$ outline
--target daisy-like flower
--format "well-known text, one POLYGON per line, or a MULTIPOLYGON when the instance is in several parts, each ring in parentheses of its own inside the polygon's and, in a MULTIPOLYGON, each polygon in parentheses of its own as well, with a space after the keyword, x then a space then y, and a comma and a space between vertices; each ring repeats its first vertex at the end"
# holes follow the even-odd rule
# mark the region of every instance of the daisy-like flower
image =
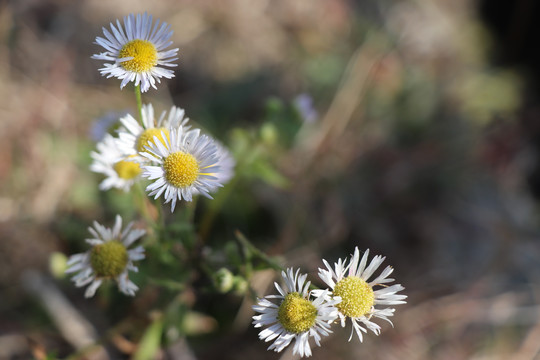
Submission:
POLYGON ((364 340, 361 332, 367 332, 366 327, 378 336, 380 332, 380 326, 370 320, 374 317, 383 319, 393 324, 388 318, 394 314, 395 308, 376 308, 376 306, 395 305, 406 303, 404 299, 408 296, 396 294, 405 288, 398 283, 390 286, 384 285, 395 280, 387 277, 393 272, 392 266, 387 266, 378 277, 368 282, 368 280, 386 258, 379 255, 375 256, 367 267, 369 248, 360 259, 359 249, 355 247, 355 251, 348 265, 346 260, 339 259, 333 269, 325 259, 323 261, 327 269, 319 269, 319 276, 332 290, 332 295, 340 297, 341 301, 337 306, 342 327, 345 326, 347 317, 352 321, 352 327, 350 341, 355 330, 360 341, 364 340), (381 287, 375 291, 376 285, 381 287))
POLYGON ((102 141, 97 144, 97 152, 91 152, 91 156, 93 161, 90 167, 91 171, 103 174, 107 177, 99 184, 99 189, 103 191, 113 188, 121 189, 124 191, 128 191, 141 174, 141 170, 138 159, 139 157, 135 155, 128 155, 118 148, 115 138, 111 134, 106 134, 102 141))
POLYGON ((171 202, 171 212, 174 211, 177 200, 192 201, 193 194, 199 194, 211 198, 209 192, 222 185, 216 176, 220 171, 219 161, 220 157, 219 150, 213 139, 205 135, 200 135, 200 129, 185 131, 177 129, 170 129, 170 140, 161 132, 164 143, 155 135, 154 140, 145 147, 147 151, 140 154, 158 165, 143 165, 143 176, 155 181, 146 187, 146 191, 156 199, 164 193, 165 203, 171 202))
POLYGON ((124 26, 116 19, 116 25, 110 24, 111 32, 104 28, 102 29, 105 37, 97 37, 95 43, 103 47, 106 51, 92 56, 93 59, 108 61, 113 63, 105 63, 103 68, 99 69, 100 73, 108 78, 115 77, 122 80, 120 87, 122 88, 129 82, 133 81, 136 86, 140 84, 141 92, 146 92, 151 86, 156 89, 156 80, 159 84, 161 76, 169 79, 174 77, 174 72, 164 67, 174 67, 178 65, 171 62, 177 60, 178 48, 166 50, 172 43, 169 39, 173 35, 169 25, 164 22, 160 24, 159 19, 152 27, 152 16, 145 13, 136 15, 131 14, 124 18, 124 26))
POLYGON ((145 230, 139 229, 132 229, 134 223, 129 223, 122 231, 122 218, 117 214, 115 223, 112 229, 103 226, 96 222, 88 229, 93 237, 85 241, 93 247, 88 252, 72 255, 68 260, 66 273, 78 273, 71 278, 77 288, 90 284, 85 293, 85 297, 92 297, 105 279, 115 279, 121 292, 127 295, 134 296, 138 288, 128 277, 128 271, 138 272, 138 268, 132 263, 145 258, 143 246, 128 250, 128 247, 145 234, 145 230))
POLYGON ((320 346, 321 336, 327 336, 332 332, 329 324, 338 318, 338 311, 335 306, 341 301, 338 297, 331 298, 327 289, 322 291, 316 296, 309 292, 310 281, 306 282, 307 274, 299 275, 299 269, 294 274, 293 269, 289 268, 286 274, 283 270, 282 274, 285 284, 283 288, 274 283, 279 295, 269 295, 259 300, 257 305, 253 306, 253 310, 261 315, 253 315, 253 323, 256 328, 271 325, 259 333, 259 338, 265 342, 274 341, 267 350, 281 351, 290 344, 293 339, 295 340, 293 353, 302 356, 311 356, 311 348, 308 340, 312 337, 317 345, 320 346), (271 300, 278 299, 277 304, 271 300))
POLYGON ((117 145, 120 150, 129 155, 135 155, 145 150, 145 146, 147 146, 154 141, 154 135, 158 138, 160 142, 165 143, 165 138, 169 139, 169 128, 177 128, 180 132, 190 128, 186 125, 189 119, 184 117, 185 111, 178 107, 172 106, 168 114, 164 110, 160 115, 159 119, 155 119, 153 106, 150 104, 142 105, 142 127, 134 117, 128 114, 120 119, 123 128, 119 130, 118 134, 117 145))

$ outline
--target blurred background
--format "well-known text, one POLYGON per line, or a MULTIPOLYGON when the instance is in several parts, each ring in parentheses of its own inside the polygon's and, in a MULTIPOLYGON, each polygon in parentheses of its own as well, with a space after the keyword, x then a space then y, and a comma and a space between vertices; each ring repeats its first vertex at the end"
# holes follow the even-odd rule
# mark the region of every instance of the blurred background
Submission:
POLYGON ((258 266, 246 279, 236 245, 244 235, 253 245, 286 266, 300 267, 315 284, 321 285, 316 274, 324 258, 331 262, 352 254, 355 246, 385 255, 398 283, 404 284, 409 303, 397 307, 393 327, 385 323, 380 337, 368 333, 363 343, 348 340, 350 328, 339 328, 314 351, 313 359, 540 359, 540 219, 538 211, 540 184, 539 26, 540 4, 531 0, 502 1, 444 0, 307 0, 155 1, 113 1, 20 0, 0 2, 0 359, 139 359, 143 347, 159 349, 147 359, 294 359, 290 349, 280 354, 267 351, 251 324, 249 287, 260 297, 269 293, 277 272, 258 266), (119 80, 102 78, 97 70, 102 64, 89 57, 103 50, 93 42, 111 22, 128 14, 146 11, 171 25, 180 55, 174 78, 143 95, 143 103, 151 102, 158 113, 175 105, 186 109, 187 116, 230 148, 237 161, 237 175, 215 202, 199 201, 195 215, 204 243, 197 253, 212 270, 235 276, 235 286, 220 288, 191 256, 181 268, 162 253, 148 253, 169 266, 140 269, 155 279, 135 278, 141 289, 135 298, 125 298, 112 286, 88 301, 61 273, 62 256, 86 250, 87 227, 95 220, 110 226, 117 212, 129 220, 141 221, 130 195, 117 191, 99 192, 100 176, 89 171, 90 154, 110 123, 105 120, 109 112, 135 111, 135 100, 129 86, 119 92, 119 80), (173 306, 178 326, 157 329, 155 318, 173 306), (154 280, 174 277, 177 272, 179 283, 154 280))

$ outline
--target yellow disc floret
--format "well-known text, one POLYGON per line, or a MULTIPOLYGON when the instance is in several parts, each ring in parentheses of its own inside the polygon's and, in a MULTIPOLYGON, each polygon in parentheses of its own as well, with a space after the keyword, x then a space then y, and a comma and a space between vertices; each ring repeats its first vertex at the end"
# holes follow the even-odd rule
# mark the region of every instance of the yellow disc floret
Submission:
POLYGON ((165 128, 150 128, 143 131, 139 136, 136 144, 136 148, 138 152, 146 151, 145 147, 151 144, 155 144, 154 139, 155 135, 163 145, 167 144, 162 134, 164 134, 168 141, 170 138, 169 130, 165 128))
POLYGON ((121 179, 128 180, 134 179, 136 177, 141 173, 141 169, 138 163, 132 161, 126 160, 122 160, 115 163, 113 167, 116 172, 121 179))
POLYGON ((133 59, 121 62, 121 66, 126 70, 139 73, 146 72, 156 66, 158 58, 158 53, 156 48, 152 42, 144 40, 136 39, 125 44, 119 52, 119 58, 133 57, 133 59))
POLYGON ((373 290, 365 280, 355 276, 348 276, 339 281, 335 286, 332 295, 341 297, 342 301, 338 304, 336 306, 343 315, 350 317, 359 317, 368 313, 374 304, 375 295, 373 290))
POLYGON ((178 188, 184 188, 193 184, 197 179, 199 175, 199 166, 197 161, 193 155, 179 151, 179 152, 172 153, 164 159, 163 166, 166 179, 169 183, 178 188))
POLYGON ((297 292, 293 292, 286 295, 278 310, 278 320, 285 330, 297 334, 307 331, 315 324, 318 311, 316 307, 312 303, 312 302, 302 297, 297 292))
POLYGON ((93 247, 90 254, 90 263, 97 277, 116 277, 124 271, 128 262, 128 255, 126 247, 119 241, 113 240, 93 247))

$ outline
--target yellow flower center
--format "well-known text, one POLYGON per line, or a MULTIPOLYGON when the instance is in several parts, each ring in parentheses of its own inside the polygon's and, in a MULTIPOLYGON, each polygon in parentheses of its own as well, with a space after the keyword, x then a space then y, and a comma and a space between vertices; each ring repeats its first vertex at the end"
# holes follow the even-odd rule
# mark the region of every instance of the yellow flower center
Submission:
POLYGON ((136 177, 141 173, 141 169, 138 163, 133 161, 125 160, 121 160, 116 162, 113 167, 116 172, 121 179, 128 180, 134 179, 136 177))
POLYGON ((156 48, 152 42, 144 40, 136 39, 125 44, 119 52, 119 58, 133 57, 133 59, 122 62, 121 65, 125 70, 139 73, 146 72, 153 68, 157 63, 158 57, 158 53, 156 48))
POLYGON ((128 262, 128 255, 126 247, 119 241, 113 240, 93 247, 90 254, 90 263, 97 277, 116 277, 124 271, 128 262))
POLYGON ((299 293, 294 292, 286 295, 285 298, 278 309, 278 320, 285 330, 297 334, 307 331, 315 324, 318 311, 316 307, 308 300, 301 297, 299 293))
POLYGON ((178 188, 183 188, 192 185, 197 179, 199 175, 199 166, 197 161, 193 155, 186 153, 180 151, 180 152, 171 153, 164 161, 163 166, 166 179, 169 183, 178 188))
POLYGON ((162 132, 169 141, 170 139, 170 135, 168 129, 162 127, 160 128, 150 128, 143 131, 139 136, 136 144, 136 148, 138 152, 146 151, 145 146, 149 146, 151 143, 155 144, 154 140, 154 136, 156 136, 160 142, 165 146, 166 142, 162 134, 162 132))
POLYGON ((339 281, 335 286, 332 295, 341 297, 342 301, 338 304, 336 306, 343 315, 350 317, 360 317, 368 313, 374 304, 375 297, 373 289, 369 286, 367 282, 356 276, 349 276, 339 281))

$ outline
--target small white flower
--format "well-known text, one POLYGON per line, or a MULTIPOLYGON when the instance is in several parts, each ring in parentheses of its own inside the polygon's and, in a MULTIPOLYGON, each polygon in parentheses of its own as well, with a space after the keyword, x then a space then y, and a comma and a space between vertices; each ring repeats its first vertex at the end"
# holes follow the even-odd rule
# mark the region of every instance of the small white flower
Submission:
POLYGON ((116 28, 111 22, 110 26, 112 33, 103 27, 103 33, 105 37, 97 37, 95 43, 103 47, 107 51, 92 56, 93 59, 108 61, 113 63, 105 63, 104 67, 100 69, 100 73, 108 78, 115 77, 122 80, 120 87, 122 88, 129 82, 133 81, 137 87, 140 82, 142 92, 146 92, 151 86, 156 89, 156 80, 159 84, 161 76, 169 79, 174 77, 174 72, 163 67, 174 67, 178 65, 171 62, 177 60, 178 48, 166 50, 173 42, 169 40, 172 35, 169 24, 161 23, 158 19, 152 27, 152 16, 145 13, 136 15, 131 14, 124 18, 123 28, 120 21, 116 19, 116 28))
POLYGON ((161 131, 161 137, 164 143, 156 136, 145 147, 147 151, 140 154, 159 166, 147 165, 141 165, 144 171, 142 176, 156 181, 147 186, 146 191, 156 199, 164 193, 165 203, 171 202, 171 212, 174 211, 177 200, 192 201, 193 194, 200 194, 210 198, 209 192, 222 185, 216 176, 220 171, 219 160, 221 156, 213 139, 205 135, 200 135, 200 130, 180 131, 176 129, 170 129, 170 140, 161 131))
POLYGON ((118 148, 115 138, 109 134, 106 134, 103 139, 96 146, 98 151, 90 154, 93 160, 90 166, 90 170, 94 172, 103 174, 107 177, 99 184, 99 189, 103 191, 113 188, 121 189, 127 192, 139 177, 141 170, 137 156, 133 155, 128 155, 118 148))
POLYGON ((145 230, 139 229, 132 229, 134 223, 129 223, 122 232, 122 218, 117 214, 115 223, 112 229, 103 226, 96 222, 88 229, 93 237, 85 241, 93 247, 88 252, 72 255, 68 260, 66 273, 78 273, 71 278, 77 288, 90 284, 85 293, 85 297, 92 297, 105 279, 115 279, 121 292, 127 295, 134 296, 138 288, 129 278, 128 271, 138 272, 138 268, 132 263, 145 258, 143 246, 128 250, 128 247, 145 234, 145 230))
POLYGON ((406 303, 404 299, 408 296, 396 294, 405 288, 401 285, 395 284, 390 286, 384 285, 395 280, 387 277, 393 272, 392 266, 387 266, 380 275, 370 282, 368 280, 386 258, 378 255, 374 257, 370 264, 366 268, 369 252, 368 248, 361 259, 359 249, 355 247, 355 252, 348 265, 346 260, 339 259, 333 269, 325 259, 323 261, 327 269, 319 269, 319 276, 332 290, 332 295, 341 297, 341 301, 337 306, 343 328, 347 318, 351 318, 352 326, 350 341, 355 330, 360 341, 364 340, 361 332, 367 332, 363 325, 379 336, 380 326, 371 321, 372 317, 381 318, 391 323, 388 317, 392 316, 396 309, 387 307, 382 309, 374 307, 378 305, 394 305, 406 303), (382 286, 375 291, 374 286, 382 286))
POLYGON ((327 290, 320 291, 316 296, 309 292, 310 281, 306 282, 307 274, 299 275, 299 269, 295 273, 289 268, 286 273, 282 271, 282 276, 285 282, 285 287, 281 287, 276 283, 274 284, 280 295, 269 295, 259 300, 257 305, 253 306, 253 310, 260 314, 253 317, 253 323, 256 328, 266 326, 270 326, 259 333, 259 338, 265 342, 274 341, 267 350, 281 351, 290 344, 293 339, 295 340, 293 353, 302 356, 311 356, 310 337, 314 338, 316 345, 320 346, 321 336, 327 336, 331 333, 330 324, 338 317, 338 312, 335 306, 340 302, 339 298, 330 298, 327 290), (278 299, 277 305, 271 300, 278 299), (314 296, 314 301, 309 299, 314 296))
POLYGON ((145 147, 154 141, 154 135, 163 143, 165 143, 164 138, 169 138, 169 128, 175 128, 179 131, 183 131, 190 128, 186 125, 189 119, 184 117, 185 111, 178 107, 172 106, 167 117, 167 112, 163 111, 158 120, 155 119, 153 106, 150 104, 142 105, 142 127, 134 117, 129 114, 119 119, 123 127, 118 131, 117 147, 126 154, 135 155, 140 152, 145 151, 145 147))

